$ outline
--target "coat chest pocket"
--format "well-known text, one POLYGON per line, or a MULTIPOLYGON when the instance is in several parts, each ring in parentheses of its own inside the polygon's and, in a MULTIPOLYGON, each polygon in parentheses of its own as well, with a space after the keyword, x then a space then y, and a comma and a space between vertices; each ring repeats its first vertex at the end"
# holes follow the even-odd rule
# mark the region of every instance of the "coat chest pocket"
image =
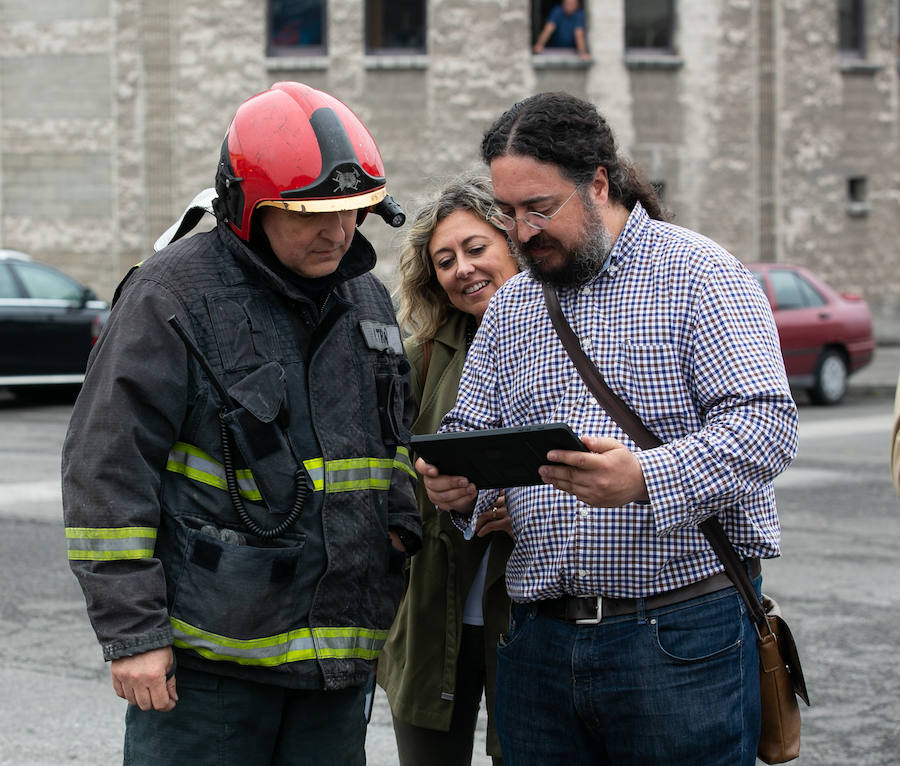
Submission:
POLYGON ((262 499, 272 513, 289 513, 301 493, 305 496, 311 489, 311 482, 295 453, 282 424, 288 420, 288 402, 284 369, 276 362, 270 362, 255 370, 230 387, 228 393, 236 407, 221 416, 242 459, 241 463, 249 467, 262 499))
POLYGON ((222 291, 207 297, 208 310, 224 368, 231 372, 254 368, 277 358, 277 332, 267 297, 262 293, 245 289, 238 291, 222 291))
POLYGON ((404 420, 405 404, 409 394, 408 375, 409 365, 404 356, 394 357, 384 355, 375 362, 374 371, 377 406, 383 443, 388 446, 409 443, 410 433, 404 420))
POLYGON ((399 329, 396 325, 382 323, 370 320, 361 320, 359 324, 374 372, 376 401, 383 443, 388 446, 408 443, 410 433, 404 420, 404 413, 409 390, 408 375, 410 367, 403 350, 399 329))
POLYGON ((293 507, 296 493, 309 484, 306 477, 296 475, 300 467, 283 426, 290 418, 285 369, 281 363, 299 365, 299 356, 288 349, 286 343, 279 343, 278 320, 285 321, 271 306, 272 296, 258 290, 243 287, 222 290, 207 296, 207 306, 218 350, 226 375, 231 406, 222 416, 230 434, 231 442, 240 454, 238 462, 250 469, 262 500, 272 513, 286 514, 293 507))

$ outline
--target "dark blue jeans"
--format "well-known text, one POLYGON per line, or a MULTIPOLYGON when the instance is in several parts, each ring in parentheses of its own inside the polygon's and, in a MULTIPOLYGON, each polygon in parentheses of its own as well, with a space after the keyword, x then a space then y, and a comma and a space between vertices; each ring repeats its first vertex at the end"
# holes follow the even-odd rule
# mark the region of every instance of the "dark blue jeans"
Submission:
POLYGON ((585 766, 589 765, 754 766, 760 726, 758 659, 755 629, 747 616, 744 604, 733 587, 663 608, 603 620, 599 625, 576 625, 538 614, 533 606, 515 605, 508 642, 499 646, 496 707, 497 727, 506 766, 585 766))
POLYGON ((124 755, 125 766, 276 766, 364 766, 366 726, 364 711, 364 687, 358 687, 335 691, 294 690, 204 673, 179 666, 176 675, 178 702, 172 712, 144 712, 131 704, 127 709, 124 755))

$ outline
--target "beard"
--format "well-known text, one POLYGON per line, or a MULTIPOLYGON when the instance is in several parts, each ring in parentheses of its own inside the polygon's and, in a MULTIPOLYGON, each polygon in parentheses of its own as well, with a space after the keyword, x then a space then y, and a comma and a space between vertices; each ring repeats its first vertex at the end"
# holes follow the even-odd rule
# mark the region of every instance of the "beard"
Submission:
POLYGON ((606 263, 614 244, 610 233, 603 224, 598 213, 586 206, 584 208, 586 218, 579 241, 573 248, 567 249, 555 238, 542 231, 524 243, 520 243, 516 249, 515 255, 521 267, 529 270, 537 281, 557 287, 576 287, 588 283, 600 273, 606 263), (533 251, 550 247, 565 255, 564 265, 554 269, 548 269, 538 260, 534 258, 533 251))

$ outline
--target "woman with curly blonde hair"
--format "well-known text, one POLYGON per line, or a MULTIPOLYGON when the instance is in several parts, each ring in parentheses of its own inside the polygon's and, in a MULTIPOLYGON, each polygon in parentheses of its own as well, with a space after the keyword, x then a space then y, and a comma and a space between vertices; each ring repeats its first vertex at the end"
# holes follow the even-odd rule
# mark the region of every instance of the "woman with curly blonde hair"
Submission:
MULTIPOLYGON (((470 765, 479 705, 484 691, 487 700, 488 726, 486 749, 496 766, 503 763, 493 722, 493 705, 497 639, 507 626, 509 605, 504 582, 505 565, 512 548, 511 526, 501 497, 494 510, 479 519, 477 537, 467 542, 446 513, 438 513, 420 485, 418 500, 423 523, 423 547, 410 561, 408 588, 378 663, 378 679, 390 701, 401 766, 424 763, 453 766, 470 765)), ((454 181, 416 214, 398 263, 400 279, 395 295, 399 302, 398 318, 409 336, 405 342, 419 414, 412 427, 414 433, 435 433, 445 412, 453 406, 466 353, 492 295, 519 270, 503 231, 488 223, 493 200, 490 179, 470 174, 454 181)))

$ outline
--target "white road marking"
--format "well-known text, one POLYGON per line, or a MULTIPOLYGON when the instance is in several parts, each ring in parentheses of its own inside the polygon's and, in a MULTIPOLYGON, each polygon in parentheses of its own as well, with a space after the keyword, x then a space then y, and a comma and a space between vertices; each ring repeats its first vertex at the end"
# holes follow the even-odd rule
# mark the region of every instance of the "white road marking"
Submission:
POLYGON ((799 430, 801 440, 813 438, 824 438, 854 434, 865 434, 883 432, 887 437, 890 433, 891 423, 889 419, 881 415, 871 415, 853 419, 825 420, 808 423, 801 423, 799 430))

